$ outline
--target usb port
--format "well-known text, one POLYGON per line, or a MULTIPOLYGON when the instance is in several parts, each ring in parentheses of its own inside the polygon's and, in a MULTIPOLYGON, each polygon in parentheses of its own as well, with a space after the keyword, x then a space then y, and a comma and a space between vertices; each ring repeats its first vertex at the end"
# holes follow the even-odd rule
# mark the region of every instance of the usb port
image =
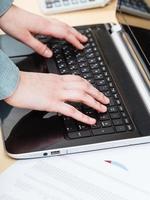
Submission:
POLYGON ((54 151, 53 152, 52 150, 51 155, 56 155, 60 154, 60 151, 58 150, 54 151))

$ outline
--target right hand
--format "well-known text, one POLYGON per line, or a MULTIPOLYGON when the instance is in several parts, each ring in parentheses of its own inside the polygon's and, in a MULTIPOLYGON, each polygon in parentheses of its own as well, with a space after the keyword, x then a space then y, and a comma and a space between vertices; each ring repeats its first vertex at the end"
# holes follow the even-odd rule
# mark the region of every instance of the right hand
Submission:
POLYGON ((43 111, 52 112, 57 112, 62 114, 73 118, 77 120, 90 125, 95 124, 96 120, 84 114, 79 111, 74 107, 67 102, 80 102, 87 105, 91 107, 99 112, 106 112, 107 108, 105 104, 109 104, 109 99, 106 97, 89 83, 89 82, 79 76, 73 75, 62 75, 50 74, 38 73, 20 72, 20 82, 16 91, 11 96, 4 100, 9 104, 15 107, 24 108, 43 111))
POLYGON ((34 36, 38 34, 42 35, 51 36, 59 39, 63 39, 65 40, 74 46, 78 49, 83 49, 84 47, 82 43, 86 42, 87 40, 88 39, 74 28, 62 22, 52 18, 48 20, 38 15, 36 15, 24 10, 13 5, 12 5, 10 9, 2 16, 0 18, 0 27, 3 31, 7 33, 13 37, 21 41, 29 46, 33 49, 39 54, 45 57, 51 57, 52 55, 52 51, 44 44, 35 38, 34 36))

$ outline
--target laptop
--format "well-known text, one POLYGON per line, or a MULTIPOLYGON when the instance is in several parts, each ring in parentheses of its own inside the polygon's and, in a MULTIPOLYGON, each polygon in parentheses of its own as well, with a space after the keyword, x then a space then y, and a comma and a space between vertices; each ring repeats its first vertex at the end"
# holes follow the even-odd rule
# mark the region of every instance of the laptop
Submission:
POLYGON ((141 144, 150 142, 150 30, 131 26, 129 21, 125 18, 121 16, 122 24, 100 24, 75 27, 88 37, 88 41, 85 45, 85 49, 82 51, 76 49, 66 42, 42 36, 38 38, 48 45, 53 50, 54 56, 49 59, 45 59, 23 44, 6 35, 1 36, 0 41, 0 46, 16 64, 22 70, 36 72, 80 75, 86 79, 98 89, 111 99, 106 113, 99 113, 89 107, 79 103, 73 105, 78 109, 90 116, 95 117, 97 121, 95 125, 91 126, 84 124, 73 119, 56 113, 49 113, 42 111, 15 108, 7 104, 3 101, 0 101, 0 114, 1 124, 4 146, 8 155, 14 158, 19 159, 43 157, 69 154, 95 150, 105 149, 130 145, 141 144))

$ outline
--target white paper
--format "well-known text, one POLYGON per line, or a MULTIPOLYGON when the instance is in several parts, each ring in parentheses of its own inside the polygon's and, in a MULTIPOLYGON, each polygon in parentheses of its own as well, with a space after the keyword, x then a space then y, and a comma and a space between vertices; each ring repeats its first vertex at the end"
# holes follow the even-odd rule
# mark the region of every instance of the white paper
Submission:
POLYGON ((150 200, 150 143, 145 145, 127 147, 105 150, 76 154, 72 155, 30 160, 18 161, 0 175, 0 200, 25 200, 29 199, 44 200, 113 200, 150 200), (119 164, 124 166, 124 168, 105 162, 105 160, 111 160, 119 164))

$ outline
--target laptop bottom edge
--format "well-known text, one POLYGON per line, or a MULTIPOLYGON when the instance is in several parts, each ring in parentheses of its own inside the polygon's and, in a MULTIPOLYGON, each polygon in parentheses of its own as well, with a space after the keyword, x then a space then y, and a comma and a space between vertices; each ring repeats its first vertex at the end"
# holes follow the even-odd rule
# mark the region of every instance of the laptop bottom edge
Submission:
POLYGON ((63 148, 47 150, 32 152, 29 153, 13 154, 6 151, 8 155, 9 156, 16 159, 27 159, 47 157, 55 156, 66 155, 70 154, 86 152, 91 151, 108 149, 112 148, 123 147, 132 145, 145 144, 150 142, 150 136, 144 136, 146 137, 141 137, 126 139, 115 141, 106 142, 100 143, 91 144, 78 146, 63 148))

